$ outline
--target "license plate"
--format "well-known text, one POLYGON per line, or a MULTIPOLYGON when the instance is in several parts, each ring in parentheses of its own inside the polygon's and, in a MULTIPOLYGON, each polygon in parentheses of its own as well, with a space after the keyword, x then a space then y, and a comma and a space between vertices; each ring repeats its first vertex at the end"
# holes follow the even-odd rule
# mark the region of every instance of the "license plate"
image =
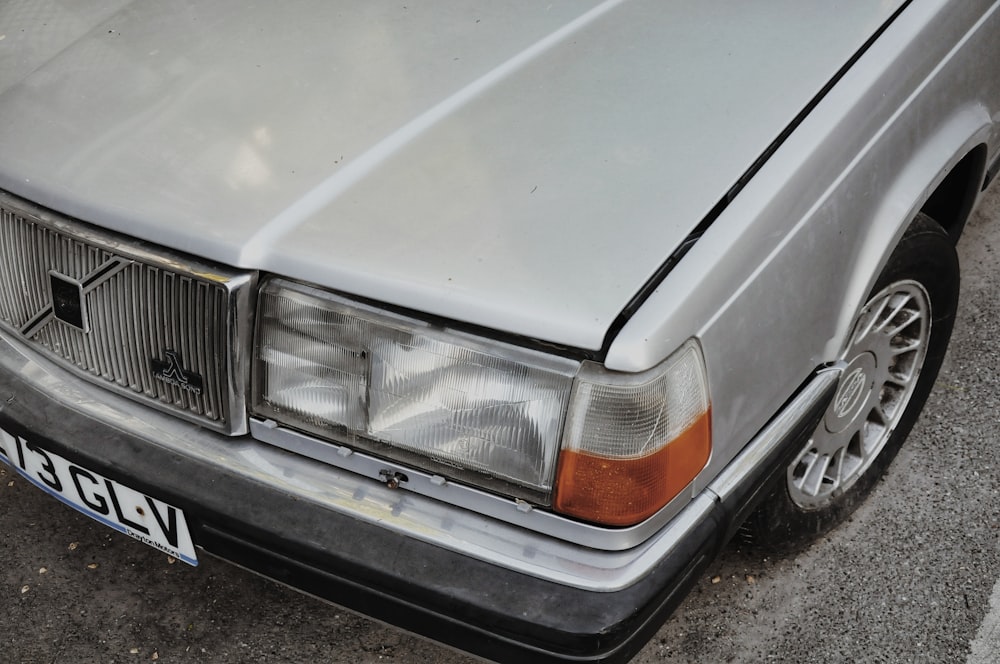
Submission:
POLYGON ((45 450, 36 444, 0 429, 0 459, 12 467, 34 485, 72 507, 98 521, 191 565, 198 564, 193 544, 183 511, 90 470, 85 469, 54 453, 45 450))

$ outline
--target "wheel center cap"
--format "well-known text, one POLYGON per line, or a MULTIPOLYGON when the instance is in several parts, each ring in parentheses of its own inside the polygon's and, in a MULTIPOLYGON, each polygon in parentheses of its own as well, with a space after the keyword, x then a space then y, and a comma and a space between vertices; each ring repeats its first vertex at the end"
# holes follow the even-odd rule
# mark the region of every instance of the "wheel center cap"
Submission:
POLYGON ((837 392, 827 412, 825 419, 825 426, 830 433, 838 433, 844 430, 859 416, 868 400, 873 386, 876 367, 876 361, 874 355, 868 351, 854 358, 842 374, 837 392))

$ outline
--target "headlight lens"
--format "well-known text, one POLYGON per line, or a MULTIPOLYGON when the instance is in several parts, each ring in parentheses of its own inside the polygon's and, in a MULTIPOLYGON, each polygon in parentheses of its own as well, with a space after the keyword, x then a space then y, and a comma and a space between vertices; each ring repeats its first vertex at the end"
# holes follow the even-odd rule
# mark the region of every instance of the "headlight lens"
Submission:
POLYGON ((547 494, 551 490, 561 431, 577 362, 498 344, 486 344, 466 335, 431 327, 426 323, 372 309, 311 287, 273 279, 260 292, 255 370, 255 411, 259 414, 318 435, 397 456, 391 450, 409 452, 438 463, 476 471, 547 494))
POLYGON ((254 413, 289 426, 417 466, 461 477, 471 471, 494 489, 548 504, 561 513, 605 525, 624 526, 638 523, 661 509, 705 467, 711 451, 710 410, 706 371, 699 344, 691 339, 659 366, 640 374, 613 373, 592 362, 580 362, 482 339, 354 302, 316 288, 273 278, 260 291, 254 369, 254 413), (501 481, 502 487, 483 480, 484 475, 501 481))

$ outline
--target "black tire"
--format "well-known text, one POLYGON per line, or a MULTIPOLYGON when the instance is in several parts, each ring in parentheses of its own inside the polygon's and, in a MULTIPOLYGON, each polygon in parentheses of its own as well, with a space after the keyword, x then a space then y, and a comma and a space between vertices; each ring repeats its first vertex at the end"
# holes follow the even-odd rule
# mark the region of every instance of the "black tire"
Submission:
MULTIPOLYGON (((867 497, 893 460, 917 419, 935 381, 949 343, 957 307, 960 278, 958 260, 953 241, 934 220, 920 213, 901 239, 859 313, 844 351, 849 370, 856 365, 851 355, 862 328, 868 329, 865 339, 877 337, 874 321, 880 314, 872 313, 880 302, 890 303, 887 294, 905 286, 922 298, 911 282, 919 284, 929 300, 929 334, 922 360, 901 355, 917 370, 906 398, 898 398, 898 414, 891 418, 882 418, 892 404, 897 387, 892 377, 881 388, 877 379, 866 393, 872 402, 883 401, 888 405, 877 413, 865 414, 866 402, 854 409, 870 373, 877 374, 874 363, 887 363, 857 355, 857 370, 843 372, 836 396, 822 422, 780 482, 748 520, 743 530, 749 543, 772 551, 796 551, 845 520, 867 497), (839 487, 832 486, 843 471, 844 458, 859 459, 853 479, 839 487), (816 458, 835 458, 840 454, 840 469, 816 465, 816 458), (876 450, 864 460, 863 442, 870 439, 878 444, 870 447, 876 450), (852 458, 848 447, 838 449, 857 426, 849 445, 858 454, 852 458), (822 456, 820 446, 839 451, 822 456), (883 419, 891 419, 893 423, 877 429, 883 419), (844 433, 831 433, 843 425, 844 433), (841 436, 839 441, 831 443, 826 441, 841 436), (850 375, 857 379, 849 386, 850 375), (816 486, 816 496, 809 495, 816 486)), ((928 334, 926 328, 914 326, 912 334, 928 334)), ((896 366, 883 368, 890 377, 896 366)), ((897 338, 884 331, 881 339, 897 338)), ((891 354, 890 366, 898 360, 891 354)), ((878 351, 869 355, 878 359, 878 351)))

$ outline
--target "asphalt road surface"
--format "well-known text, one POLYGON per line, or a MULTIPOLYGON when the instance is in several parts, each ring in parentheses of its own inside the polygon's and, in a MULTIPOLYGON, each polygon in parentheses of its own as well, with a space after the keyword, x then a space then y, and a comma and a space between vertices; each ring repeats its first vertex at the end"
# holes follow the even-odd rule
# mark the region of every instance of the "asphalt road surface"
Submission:
MULTIPOLYGON (((1000 620, 990 604, 1000 613, 1000 467, 998 463, 1000 290, 1000 185, 995 184, 962 239, 963 292, 951 350, 921 420, 873 496, 847 523, 799 554, 776 559, 732 544, 710 568, 678 610, 637 657, 634 662, 918 662, 979 664, 1000 660, 997 642, 1000 620)), ((0 662, 383 662, 418 663, 471 661, 466 657, 312 599, 204 555, 200 567, 191 568, 73 512, 6 470, 0 476, 0 662)))

